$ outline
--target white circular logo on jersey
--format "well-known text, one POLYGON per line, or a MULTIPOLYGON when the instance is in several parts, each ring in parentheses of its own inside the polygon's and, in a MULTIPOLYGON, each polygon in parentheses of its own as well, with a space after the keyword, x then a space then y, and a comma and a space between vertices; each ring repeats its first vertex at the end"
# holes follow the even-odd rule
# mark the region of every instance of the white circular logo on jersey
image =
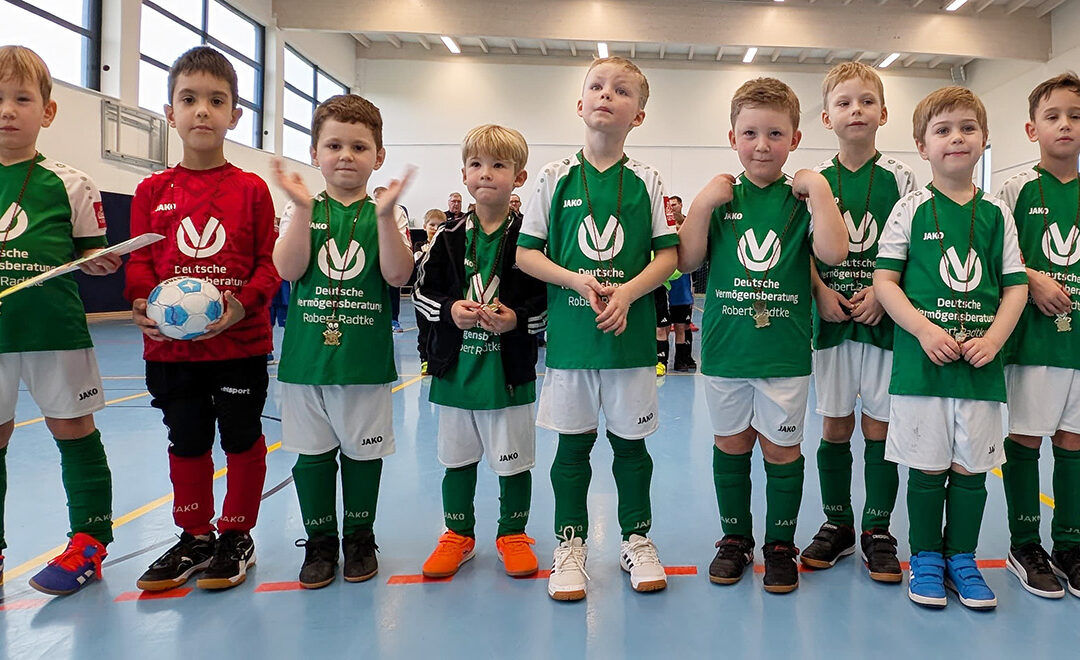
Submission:
POLYGON ((739 260, 746 269, 755 272, 764 272, 775 266, 779 262, 782 250, 779 238, 771 228, 766 235, 764 241, 759 244, 752 228, 748 228, 739 240, 737 248, 737 255, 739 260))
POLYGON ((872 248, 878 238, 879 230, 878 223, 869 212, 864 214, 859 225, 856 226, 849 211, 845 211, 843 217, 849 237, 849 252, 856 254, 862 253, 872 248))
POLYGON ((201 233, 195 227, 190 217, 185 217, 181 222, 176 235, 178 248, 185 255, 189 257, 207 258, 217 254, 225 244, 226 238, 226 232, 220 221, 213 217, 209 218, 201 233))
POLYGON ((25 232, 28 226, 28 219, 25 210, 20 207, 17 214, 14 202, 0 218, 0 241, 6 242, 15 239, 25 232))
POLYGON ((578 231, 579 248, 586 257, 599 262, 613 260, 620 252, 624 244, 624 232, 618 231, 619 224, 615 217, 611 215, 603 233, 599 231, 591 215, 585 217, 578 231))
POLYGON ((362 272, 365 265, 365 254, 359 243, 355 241, 350 242, 344 254, 340 252, 334 239, 331 240, 320 248, 317 257, 317 263, 320 270, 331 282, 351 280, 356 277, 362 272))
POLYGON ((1080 260, 1080 250, 1078 244, 1080 237, 1080 230, 1075 226, 1071 227, 1067 236, 1063 238, 1059 227, 1056 223, 1049 225, 1043 235, 1041 244, 1044 254, 1052 264, 1062 267, 1068 267, 1080 260))
POLYGON ((961 293, 971 291, 977 288, 981 282, 982 274, 981 261, 973 249, 969 252, 965 261, 961 262, 954 247, 950 247, 942 257, 939 264, 940 275, 943 282, 953 290, 961 293))

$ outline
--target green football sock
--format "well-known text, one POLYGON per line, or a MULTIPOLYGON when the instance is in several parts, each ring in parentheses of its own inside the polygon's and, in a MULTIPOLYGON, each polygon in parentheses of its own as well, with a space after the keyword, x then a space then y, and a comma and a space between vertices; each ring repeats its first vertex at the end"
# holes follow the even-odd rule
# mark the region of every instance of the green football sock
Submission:
POLYGON ((909 539, 910 551, 912 555, 925 551, 941 553, 944 548, 942 528, 946 495, 946 484, 949 473, 932 474, 912 468, 908 472, 907 501, 909 524, 909 539))
POLYGON ((344 518, 343 525, 343 534, 347 536, 362 529, 372 530, 375 518, 383 463, 382 458, 360 461, 352 459, 341 453, 340 458, 344 518))
POLYGON ((615 479, 618 496, 618 515, 623 540, 628 540, 632 534, 647 536, 651 528, 651 501, 650 492, 653 469, 653 462, 648 452, 644 439, 629 440, 620 437, 609 431, 607 435, 614 454, 612 470, 615 479))
POLYGON ((804 468, 805 458, 800 455, 796 461, 786 464, 776 464, 765 461, 766 483, 766 519, 765 544, 776 542, 793 543, 801 500, 804 480, 804 468))
POLYGON ((442 491, 444 514, 444 523, 448 529, 458 534, 472 538, 475 534, 475 524, 474 503, 477 480, 477 470, 478 462, 465 466, 453 468, 446 468, 442 484, 442 491))
POLYGON ((7 547, 4 535, 4 510, 7 486, 6 456, 7 450, 7 445, 0 449, 0 551, 7 547))
POLYGON ((851 500, 852 458, 851 442, 829 442, 822 438, 817 453, 817 464, 823 508, 828 522, 840 526, 853 526, 854 518, 851 500))
POLYGON ((896 464, 885 459, 885 441, 866 439, 864 451, 864 479, 866 496, 861 523, 862 531, 870 531, 876 529, 886 530, 890 528, 892 511, 895 507, 899 484, 898 468, 896 464))
POLYGON ((1052 519, 1051 534, 1055 550, 1064 551, 1080 545, 1080 451, 1071 451, 1055 446, 1053 452, 1055 462, 1053 472, 1053 488, 1055 503, 1055 511, 1052 519))
POLYGON ((713 450, 713 466, 714 486, 724 535, 738 535, 753 540, 753 524, 751 510, 751 453, 739 454, 727 454, 714 445, 713 450))
POLYGON ((531 503, 531 490, 532 486, 531 471, 528 470, 511 476, 499 476, 500 494, 500 514, 497 533, 497 537, 524 533, 528 520, 531 503))
POLYGON ((596 432, 583 434, 559 434, 559 438, 556 453, 550 472, 555 502, 555 536, 562 540, 566 535, 564 531, 566 527, 571 527, 576 535, 584 540, 587 538, 588 522, 587 496, 592 474, 590 454, 597 437, 596 432))
POLYGON ((944 534, 944 553, 946 557, 967 553, 976 553, 987 496, 987 491, 985 486, 986 474, 963 475, 951 470, 949 474, 946 501, 946 522, 944 534))
POLYGON ((1005 495, 1007 507, 1011 547, 1018 547, 1030 543, 1037 543, 1041 542, 1040 527, 1041 515, 1039 493, 1039 463, 1040 449, 1030 448, 1007 438, 1004 441, 1006 461, 1002 468, 1005 495))
POLYGON ((338 451, 336 448, 327 452, 314 455, 299 454, 292 470, 293 479, 298 499, 304 527, 308 537, 338 535, 337 505, 337 476, 338 466, 337 457, 338 451))
POLYGON ((81 532, 88 534, 101 543, 106 545, 113 541, 112 522, 112 489, 111 474, 99 431, 95 430, 86 437, 72 440, 56 440, 61 456, 62 481, 67 495, 69 518, 72 534, 81 532))

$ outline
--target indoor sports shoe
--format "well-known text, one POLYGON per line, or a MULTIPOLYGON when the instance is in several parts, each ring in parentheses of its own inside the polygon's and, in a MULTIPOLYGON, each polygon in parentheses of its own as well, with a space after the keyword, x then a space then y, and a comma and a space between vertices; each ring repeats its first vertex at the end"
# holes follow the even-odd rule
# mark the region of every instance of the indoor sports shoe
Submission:
POLYGON ((698 366, 691 353, 691 347, 689 343, 680 344, 676 343, 673 369, 677 372, 686 372, 695 371, 698 366))
POLYGON ((1029 543, 1019 547, 1010 547, 1006 562, 1006 568, 1019 579, 1023 588, 1034 595, 1045 598, 1056 599, 1061 598, 1065 595, 1065 591, 1055 574, 1050 562, 1050 557, 1039 543, 1029 543))
POLYGON ((947 603, 944 581, 945 561, 942 553, 924 551, 911 556, 909 564, 909 584, 908 595, 911 600, 920 605, 933 608, 944 608, 947 603))
POLYGON ((902 569, 897 556, 897 540, 885 529, 873 529, 862 533, 860 539, 862 558, 872 580, 888 583, 902 583, 902 569))
POLYGON ((305 556, 298 578, 301 587, 308 589, 317 589, 327 586, 335 579, 338 562, 338 536, 319 535, 306 539, 300 539, 295 542, 296 547, 305 547, 305 556))
POLYGON ((782 542, 775 542, 764 545, 763 552, 765 570, 763 582, 764 588, 768 593, 790 593, 799 587, 798 566, 796 560, 799 550, 793 544, 782 542))
POLYGON ((403 333, 404 331, 398 320, 392 320, 392 331, 394 334, 403 333))
POLYGON ((1065 580, 1068 591, 1076 597, 1080 597, 1080 545, 1067 550, 1055 550, 1051 556, 1051 566, 1056 574, 1065 580))
POLYGON ((342 544, 344 557, 343 576, 347 582, 362 582, 370 579, 378 573, 378 564, 376 553, 378 549, 372 529, 368 528, 361 528, 343 537, 342 544))
POLYGON ((666 574, 658 556, 656 547, 651 539, 637 534, 632 534, 629 539, 621 542, 620 563, 623 570, 629 573, 631 585, 634 590, 640 592, 658 591, 665 589, 667 585, 666 574))
POLYGON ((426 360, 421 362, 420 371, 420 376, 428 376, 428 363, 426 360))
POLYGON ((972 609, 991 609, 996 607, 997 601, 995 594, 987 585, 978 568, 973 553, 961 553, 945 559, 946 571, 944 583, 947 588, 957 593, 962 604, 972 609))
POLYGON ((666 364, 659 361, 656 365, 656 373, 657 377, 665 377, 667 370, 666 364))
POLYGON ((586 595, 586 583, 590 579, 585 569, 585 564, 587 557, 587 548, 581 538, 576 536, 572 528, 568 526, 564 530, 564 539, 554 550, 552 567, 548 582, 548 592, 550 597, 556 600, 567 601, 574 601, 584 599, 586 595))
POLYGON ((181 586, 194 574, 205 569, 209 564, 214 552, 216 543, 214 533, 199 538, 183 531, 178 542, 152 563, 137 581, 137 588, 146 591, 162 591, 181 586))
POLYGON ((475 556, 475 539, 461 535, 451 530, 447 530, 439 538, 435 549, 424 563, 422 569, 423 576, 430 578, 443 578, 452 576, 458 571, 461 565, 475 556))
POLYGON ((54 595, 68 595, 74 593, 93 580, 100 580, 102 576, 101 571, 102 561, 107 555, 105 547, 90 535, 81 532, 73 535, 64 551, 52 560, 29 581, 30 586, 43 593, 54 595))
POLYGON ((536 573, 538 569, 538 561, 530 546, 535 544, 535 540, 522 533, 498 537, 496 541, 497 556, 503 561, 506 573, 511 576, 516 577, 528 576, 536 573))
POLYGON ((853 527, 845 525, 841 526, 829 522, 825 522, 814 537, 811 543, 801 554, 801 562, 808 567, 821 570, 831 568, 842 557, 852 555, 855 551, 855 535, 853 527))
POLYGON ((215 551, 208 566, 196 583, 199 588, 211 590, 227 589, 243 583, 246 579, 247 569, 256 564, 256 560, 253 540, 249 533, 237 530, 229 530, 222 533, 218 540, 215 551))
POLYGON ((741 579, 747 567, 752 564, 754 543, 752 539, 737 535, 726 535, 714 545, 718 549, 709 567, 709 578, 711 582, 724 585, 735 584, 741 579))

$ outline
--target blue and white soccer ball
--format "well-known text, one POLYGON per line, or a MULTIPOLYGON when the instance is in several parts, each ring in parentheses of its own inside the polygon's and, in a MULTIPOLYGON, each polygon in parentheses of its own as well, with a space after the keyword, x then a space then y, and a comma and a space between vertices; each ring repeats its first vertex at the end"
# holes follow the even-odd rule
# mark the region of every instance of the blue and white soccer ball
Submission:
POLYGON ((154 288, 147 300, 146 315, 157 324, 161 333, 170 338, 182 340, 190 340, 205 334, 207 326, 221 317, 223 312, 222 294, 216 286, 204 280, 190 277, 177 277, 162 282, 154 288))

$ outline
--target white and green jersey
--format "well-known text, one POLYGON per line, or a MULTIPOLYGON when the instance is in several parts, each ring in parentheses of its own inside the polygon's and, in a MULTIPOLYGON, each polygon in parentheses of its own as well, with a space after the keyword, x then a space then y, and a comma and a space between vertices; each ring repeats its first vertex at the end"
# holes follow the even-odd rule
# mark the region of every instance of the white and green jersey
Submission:
MULTIPOLYGON (((667 223, 662 180, 656 169, 627 158, 601 173, 582 158, 578 155, 548 164, 539 174, 537 188, 526 205, 518 246, 542 250, 556 264, 574 272, 593 274, 600 283, 624 284, 639 274, 649 263, 652 251, 678 245, 674 226, 667 223), (591 201, 592 209, 601 220, 595 220, 588 209, 591 201), (588 196, 581 177, 587 176, 588 196), (621 209, 619 201, 620 179, 622 190, 621 209)), ((615 369, 655 365, 655 307, 648 296, 634 302, 628 313, 626 330, 619 337, 596 329, 596 315, 587 300, 572 290, 548 284, 548 336, 546 366, 561 369, 615 369)))
POLYGON ((812 218, 807 204, 797 199, 792 191, 790 177, 784 176, 763 188, 757 186, 743 174, 735 182, 732 201, 714 210, 710 220, 708 239, 709 275, 703 319, 701 368, 704 375, 732 378, 764 378, 806 376, 811 373, 811 318, 810 269, 812 218), (764 301, 770 321, 767 327, 756 327, 753 305, 764 301))
MULTIPOLYGON (((0 291, 71 260, 86 250, 107 246, 105 219, 98 189, 84 173, 38 154, 33 159, 0 168, 0 291), (26 185, 19 206, 15 206, 25 181, 26 185)), ((23 290, 4 298, 0 303, 0 353, 65 350, 88 348, 92 343, 87 327, 84 308, 73 276, 69 274, 23 290)))
POLYGON ((1063 184, 1055 176, 1037 167, 1012 176, 997 194, 1012 212, 1016 223, 1020 248, 1027 267, 1050 276, 1065 286, 1072 300, 1072 332, 1058 332, 1054 316, 1045 316, 1030 298, 1004 350, 1006 363, 1025 365, 1041 365, 1080 370, 1080 284, 1080 228, 1076 224, 1080 212, 1080 181, 1076 178, 1063 184))
MULTIPOLYGON (((848 257, 839 265, 833 267, 816 259, 817 270, 825 285, 849 298, 862 289, 871 286, 881 231, 896 202, 902 197, 916 189, 914 172, 904 163, 879 153, 856 171, 847 170, 835 157, 814 168, 827 179, 839 205, 849 238, 848 257)), ((884 349, 892 349, 893 323, 887 315, 875 327, 850 320, 838 323, 823 321, 816 312, 813 316, 815 349, 831 348, 847 340, 871 344, 884 349)))
MULTIPOLYGON (((443 376, 432 378, 429 400, 435 404, 473 410, 491 410, 528 404, 536 401, 535 380, 513 388, 507 386, 502 360, 500 336, 478 326, 463 331, 462 345, 457 361, 443 376)), ((500 276, 492 271, 507 227, 506 223, 498 230, 487 235, 479 226, 474 229, 475 215, 469 214, 466 219, 465 267, 466 283, 462 292, 464 299, 487 304, 498 297, 500 276), (475 248, 476 264, 469 259, 475 248), (483 282, 478 287, 476 281, 478 273, 483 282), (486 291, 477 291, 485 285, 486 291)), ((500 263, 511 257, 516 245, 503 245, 500 263)))
MULTIPOLYGON (((278 378, 281 382, 321 385, 377 384, 392 382, 397 378, 392 337, 389 290, 380 269, 376 204, 369 196, 346 207, 324 193, 316 197, 312 209, 310 238, 311 254, 307 270, 292 286, 278 378), (329 323, 336 323, 341 345, 326 345, 323 334, 329 323), (327 238, 327 213, 329 209, 330 239, 327 238), (336 300, 336 319, 332 318, 336 300)), ((279 236, 284 236, 295 209, 290 203, 281 219, 279 236)))
MULTIPOLYGON (((928 319, 951 332, 960 329, 961 321, 968 336, 982 336, 993 322, 1005 287, 1026 284, 1027 278, 1017 242, 1016 228, 1010 211, 1002 201, 985 196, 979 189, 972 200, 961 206, 929 186, 907 195, 898 202, 888 220, 879 243, 877 268, 901 272, 900 285, 913 306, 928 319)), ((1000 352, 991 363, 977 369, 962 359, 938 367, 927 357, 917 338, 897 325, 895 329, 893 365, 889 392, 895 394, 1005 401, 1005 388, 1002 357, 1000 352)))

